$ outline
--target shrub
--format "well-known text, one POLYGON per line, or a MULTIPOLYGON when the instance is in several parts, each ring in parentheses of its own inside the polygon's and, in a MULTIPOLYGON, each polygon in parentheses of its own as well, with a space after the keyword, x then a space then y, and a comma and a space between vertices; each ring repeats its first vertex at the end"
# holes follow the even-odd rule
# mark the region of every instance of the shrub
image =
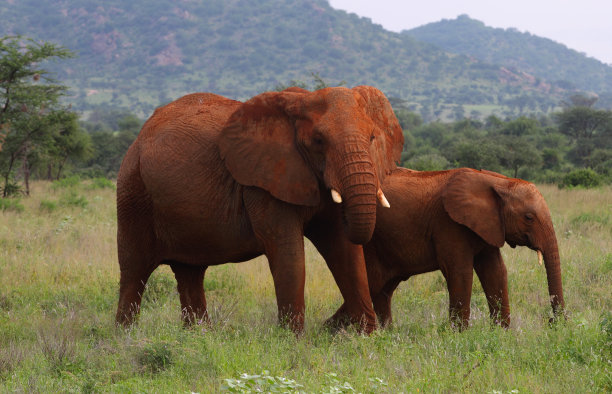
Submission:
POLYGON ((443 156, 433 153, 435 154, 429 154, 419 155, 412 158, 403 164, 408 168, 413 169, 419 171, 438 171, 446 169, 449 165, 449 161, 443 156))
POLYGON ((563 177, 559 186, 560 188, 569 187, 577 187, 590 188, 600 186, 602 182, 601 176, 591 169, 580 169, 574 170, 567 174, 563 177))
POLYGON ((67 188, 79 185, 81 181, 80 177, 76 175, 73 176, 54 181, 52 184, 52 187, 54 190, 62 188, 67 188))
POLYGON ((115 190, 116 188, 115 184, 110 180, 104 177, 96 177, 98 178, 93 178, 90 187, 92 189, 106 189, 106 188, 115 190))
POLYGON ((88 202, 84 196, 80 195, 74 190, 70 190, 68 193, 63 196, 60 200, 60 205, 67 206, 75 206, 79 207, 84 208, 88 205, 88 202))
POLYGON ((7 197, 12 197, 17 196, 23 193, 22 187, 16 182, 13 180, 9 179, 4 188, 1 190, 3 195, 7 197))
POLYGON ((41 211, 50 213, 56 210, 58 205, 57 202, 48 200, 41 200, 39 208, 40 210, 41 211))
POLYGON ((24 207, 20 202, 20 200, 16 199, 0 198, 0 210, 3 211, 7 211, 22 212, 24 211, 24 207))

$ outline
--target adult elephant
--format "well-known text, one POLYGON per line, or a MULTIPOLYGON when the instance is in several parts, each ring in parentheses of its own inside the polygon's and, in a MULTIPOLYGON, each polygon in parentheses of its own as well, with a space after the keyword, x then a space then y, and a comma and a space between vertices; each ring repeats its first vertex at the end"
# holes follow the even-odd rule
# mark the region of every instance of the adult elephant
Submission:
POLYGON ((352 89, 337 87, 310 92, 296 88, 260 94, 243 103, 208 93, 189 94, 160 108, 149 118, 124 158, 117 180, 118 249, 120 271, 120 290, 116 321, 124 325, 130 324, 138 312, 147 279, 160 264, 169 264, 177 280, 183 317, 187 324, 207 318, 203 279, 207 266, 248 260, 262 254, 267 256, 274 283, 280 319, 297 332, 303 329, 305 268, 303 235, 309 237, 325 259, 348 306, 348 315, 353 322, 362 322, 366 333, 375 329, 376 321, 368 289, 362 245, 369 240, 374 230, 377 199, 385 201, 378 184, 394 169, 403 145, 402 131, 385 96, 374 87, 360 86, 352 89))
POLYGON ((391 305, 392 295, 398 284, 411 276, 440 269, 446 280, 450 299, 449 311, 452 322, 462 327, 469 323, 473 270, 478 275, 487 299, 491 317, 505 328, 511 323, 506 269, 499 249, 507 242, 511 247, 526 246, 537 251, 540 262, 543 254, 547 275, 549 295, 554 315, 561 314, 564 307, 559 251, 550 213, 543 197, 532 183, 491 172, 462 169, 434 172, 420 172, 399 168, 385 179, 383 189, 391 205, 391 209, 378 211, 375 231, 371 241, 364 248, 370 290, 375 311, 384 326, 392 322, 391 305))

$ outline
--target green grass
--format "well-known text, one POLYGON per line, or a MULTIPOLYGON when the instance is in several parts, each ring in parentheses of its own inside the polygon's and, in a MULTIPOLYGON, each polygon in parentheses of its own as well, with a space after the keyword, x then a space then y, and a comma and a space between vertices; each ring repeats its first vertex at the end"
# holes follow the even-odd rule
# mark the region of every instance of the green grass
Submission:
POLYGON ((538 265, 535 251, 505 247, 502 252, 508 266, 512 323, 509 331, 490 326, 483 292, 476 277, 472 303, 472 326, 461 334, 448 328, 446 284, 439 272, 414 277, 400 285, 393 300, 394 326, 366 337, 351 331, 332 334, 321 327, 341 303, 341 295, 324 263, 311 244, 307 244, 306 329, 300 338, 277 326, 274 289, 265 258, 208 268, 205 284, 212 325, 185 329, 182 325, 175 281, 169 267, 160 267, 152 277, 145 292, 139 322, 129 330, 115 329, 113 320, 117 301, 119 271, 116 256, 115 192, 112 187, 93 188, 85 181, 68 186, 74 193, 47 183, 34 183, 31 197, 20 200, 25 210, 0 210, 0 392, 191 392, 208 393, 245 390, 323 392, 515 392, 611 392, 612 355, 612 189, 560 190, 555 186, 540 186, 550 206, 559 239, 568 321, 551 327, 547 324, 550 313, 544 269, 538 265), (66 195, 80 197, 88 204, 63 204, 66 195))

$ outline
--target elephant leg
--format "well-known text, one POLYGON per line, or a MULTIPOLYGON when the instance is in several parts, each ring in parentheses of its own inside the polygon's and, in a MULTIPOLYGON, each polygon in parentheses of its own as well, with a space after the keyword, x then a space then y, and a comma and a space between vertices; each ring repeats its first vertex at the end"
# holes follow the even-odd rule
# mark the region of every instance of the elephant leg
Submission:
POLYGON ((485 293, 487 300, 491 317, 495 323, 507 328, 510 323, 510 312, 508 290, 507 271, 499 249, 495 248, 489 248, 477 255, 475 259, 474 267, 485 293))
POLYGON ((303 235, 299 235, 283 242, 274 243, 266 247, 266 253, 274 283, 277 302, 279 322, 282 326, 287 326, 293 331, 297 333, 302 332, 304 325, 304 317, 305 305, 304 298, 305 276, 305 260, 303 235))
MULTIPOLYGON (((126 154, 122 167, 122 175, 118 178, 117 195, 117 241, 118 259, 120 270, 120 280, 119 299, 116 316, 116 324, 127 326, 133 322, 139 311, 143 292, 149 277, 159 264, 155 256, 155 239, 151 200, 146 191, 140 175, 139 166, 139 159, 134 155, 126 154)), ((137 149, 136 144, 130 150, 137 149)))
POLYGON ((204 277, 207 266, 195 266, 178 263, 171 263, 170 266, 174 274, 177 281, 177 288, 179 293, 181 305, 182 317, 185 325, 190 325, 195 323, 208 322, 208 318, 205 295, 203 284, 204 277))
POLYGON ((442 272, 447 282, 447 286, 449 294, 449 315, 451 324, 461 330, 465 328, 469 325, 471 295, 472 291, 473 275, 473 261, 467 262, 464 259, 455 259, 450 263, 444 263, 440 264, 442 272))
POLYGON ((257 188, 247 188, 242 196, 255 235, 263 247, 264 252, 268 260, 274 283, 277 302, 279 321, 283 326, 289 326, 294 332, 299 333, 303 330, 305 305, 304 300, 305 274, 305 257, 304 248, 303 221, 300 211, 293 205, 271 198, 267 192, 257 188))
POLYGON ((122 269, 120 275, 120 279, 119 300, 116 315, 116 324, 126 327, 133 323, 139 312, 143 293, 148 279, 156 266, 147 265, 129 269, 122 269))
POLYGON ((402 280, 397 279, 393 279, 388 282, 385 285, 380 291, 376 293, 372 293, 372 298, 374 309, 379 321, 383 327, 389 327, 392 323, 391 301, 393 293, 401 281, 402 280))
POLYGON ((340 328, 355 323, 364 333, 370 333, 376 329, 376 315, 373 309, 363 251, 362 246, 351 243, 345 235, 341 223, 331 225, 327 224, 310 227, 307 235, 325 260, 335 280, 344 299, 344 303, 332 317, 327 320, 326 325, 340 328))

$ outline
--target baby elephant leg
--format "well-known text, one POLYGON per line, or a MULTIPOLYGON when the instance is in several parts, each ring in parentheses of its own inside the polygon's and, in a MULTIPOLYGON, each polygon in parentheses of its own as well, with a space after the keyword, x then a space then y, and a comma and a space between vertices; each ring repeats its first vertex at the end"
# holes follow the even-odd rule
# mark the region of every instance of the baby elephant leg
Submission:
POLYGON ((495 323, 507 328, 510 323, 510 312, 508 290, 507 271, 500 252, 498 248, 489 248, 477 255, 475 259, 474 267, 485 293, 487 300, 491 317, 495 323))

